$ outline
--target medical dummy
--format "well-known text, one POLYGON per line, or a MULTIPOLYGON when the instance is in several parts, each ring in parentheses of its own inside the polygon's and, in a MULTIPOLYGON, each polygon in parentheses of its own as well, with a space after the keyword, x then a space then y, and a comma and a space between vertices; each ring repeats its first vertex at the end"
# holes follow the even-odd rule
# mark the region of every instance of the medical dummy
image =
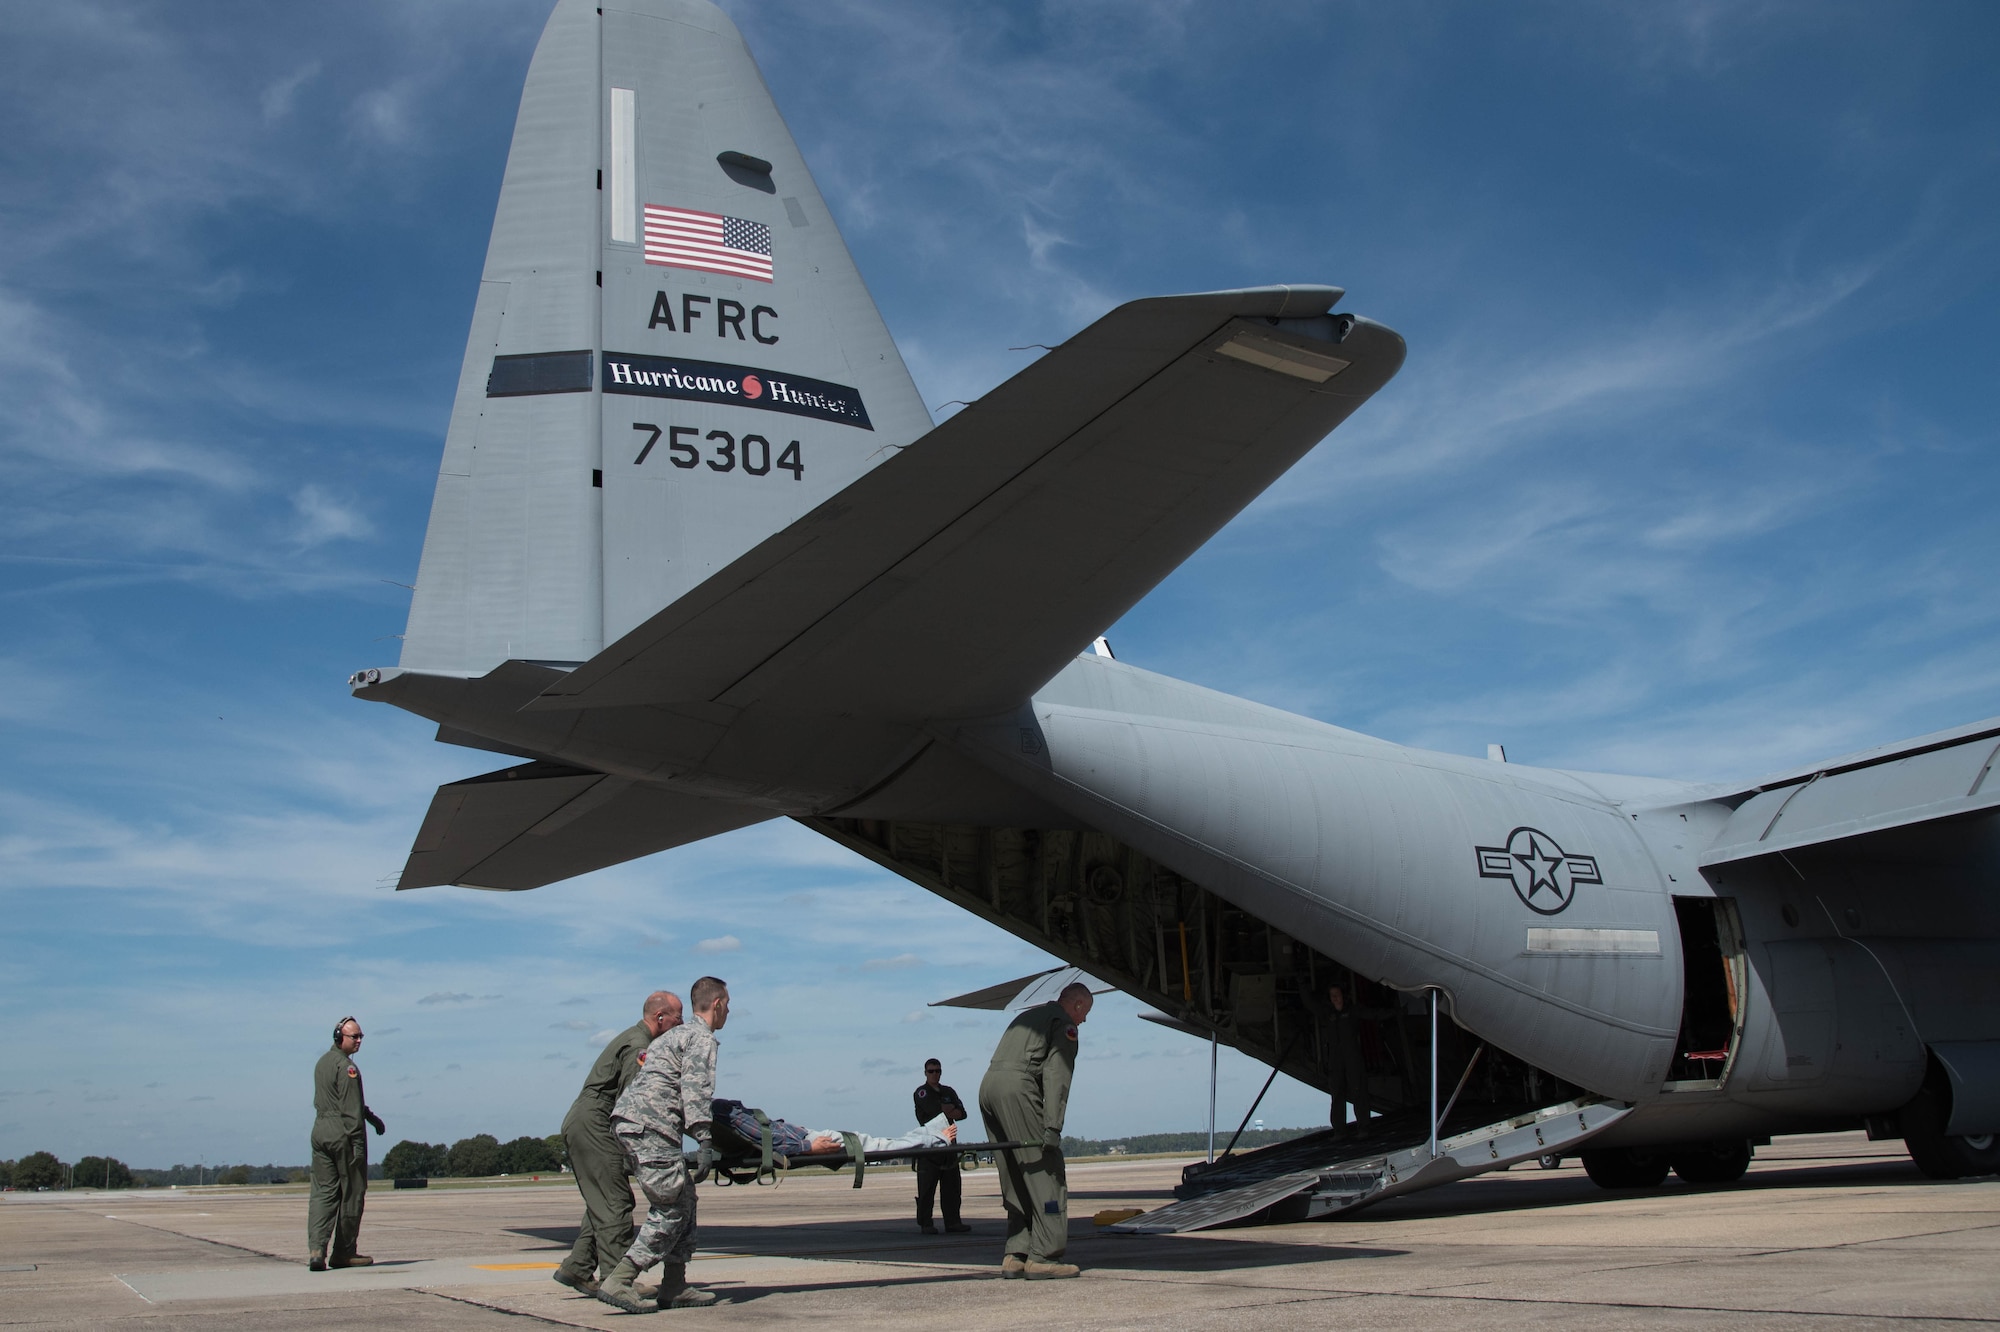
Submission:
MULTIPOLYGON (((842 1153, 848 1150, 843 1130, 805 1128, 781 1119, 771 1118, 769 1124, 773 1152, 786 1157, 842 1153)), ((957 1127, 941 1115, 909 1132, 895 1137, 856 1134, 863 1152, 882 1152, 949 1145, 957 1141, 957 1127)), ((762 1128, 757 1119, 758 1111, 740 1102, 718 1097, 713 1100, 713 1116, 715 1123, 753 1150, 760 1147, 762 1128)))

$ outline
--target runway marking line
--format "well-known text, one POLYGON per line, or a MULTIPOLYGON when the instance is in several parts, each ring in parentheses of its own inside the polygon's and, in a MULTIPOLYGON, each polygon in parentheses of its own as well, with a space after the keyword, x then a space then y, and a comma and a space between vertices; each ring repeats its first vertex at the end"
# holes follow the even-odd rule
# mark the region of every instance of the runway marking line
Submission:
POLYGON ((556 1270, 560 1264, 552 1262, 528 1262, 524 1263, 473 1264, 475 1270, 501 1271, 556 1270))

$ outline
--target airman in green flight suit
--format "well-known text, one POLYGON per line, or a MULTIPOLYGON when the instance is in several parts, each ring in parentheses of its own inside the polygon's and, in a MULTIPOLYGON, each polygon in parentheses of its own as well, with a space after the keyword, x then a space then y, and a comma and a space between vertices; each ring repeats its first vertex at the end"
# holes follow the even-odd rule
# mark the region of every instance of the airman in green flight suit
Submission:
POLYGON ((364 1033, 351 1015, 335 1025, 332 1046, 317 1062, 314 1073, 315 1120, 311 1133, 311 1187, 308 1221, 309 1270, 372 1265, 373 1259, 357 1252, 358 1232, 365 1200, 367 1174, 366 1125, 372 1125, 378 1136, 385 1132, 385 1123, 366 1106, 361 1076, 351 1057, 359 1049, 364 1033))
POLYGON ((571 1253, 553 1275, 554 1281, 594 1296, 602 1273, 608 1272, 627 1252, 635 1236, 635 1200, 624 1152, 612 1132, 611 1112, 621 1094, 639 1072, 647 1048, 654 1039, 682 1023, 682 1002, 673 992, 656 991, 644 1001, 641 1020, 615 1037, 599 1054, 561 1127, 570 1167, 587 1209, 571 1253))
POLYGON ((1078 1031, 1094 1003, 1089 987, 1079 982, 1066 986, 1057 1000, 1022 1011, 1006 1027, 980 1088, 979 1103, 989 1140, 1035 1144, 1001 1153, 999 1177, 1008 1226, 1001 1275, 1006 1278, 1052 1279, 1077 1276, 1078 1266, 1064 1262, 1068 1228, 1066 1175, 1061 1147, 1067 1103, 1079 1044, 1078 1031))

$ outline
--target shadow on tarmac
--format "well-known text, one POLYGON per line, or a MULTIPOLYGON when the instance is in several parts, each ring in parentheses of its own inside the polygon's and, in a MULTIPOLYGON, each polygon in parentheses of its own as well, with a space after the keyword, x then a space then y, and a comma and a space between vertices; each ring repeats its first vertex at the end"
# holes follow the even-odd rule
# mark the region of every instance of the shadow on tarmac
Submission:
POLYGON ((1906 1157, 1859 1161, 1777 1163, 1754 1169, 1739 1182, 1717 1185, 1690 1185, 1672 1175, 1657 1188, 1606 1190, 1594 1184, 1579 1170, 1558 1174, 1535 1171, 1500 1172, 1385 1201, 1333 1220, 1356 1223, 1387 1219, 1410 1220, 1571 1207, 1688 1193, 1721 1194, 1885 1185, 1949 1185, 1954 1181, 1927 1181, 1906 1157))
MULTIPOLYGON (((996 1217, 973 1217, 970 1235, 932 1236, 914 1234, 911 1220, 875 1217, 788 1221, 782 1224, 704 1223, 700 1246, 711 1253, 749 1257, 840 1260, 910 1266, 900 1274, 875 1273, 849 1281, 785 1281, 774 1273, 746 1273, 744 1282, 732 1281, 725 1261, 702 1273, 702 1281, 734 1304, 809 1289, 826 1292, 900 1286, 945 1288, 998 1279, 1003 1223, 996 1217)), ((1524 1171, 1491 1175, 1383 1203, 1339 1219, 1344 1222, 1401 1221, 1556 1209, 1671 1194, 1784 1191, 1919 1183, 1914 1163, 1902 1159, 1773 1161, 1732 1185, 1690 1186, 1674 1177, 1652 1190, 1603 1190, 1574 1168, 1558 1173, 1524 1171)), ((1158 1202, 1158 1190, 1092 1188, 1073 1194, 1069 1259, 1091 1271, 1214 1274, 1356 1258, 1385 1259, 1409 1256, 1410 1248, 1341 1244, 1339 1225, 1300 1222, 1280 1228, 1231 1228, 1229 1232, 1170 1236, 1115 1235, 1100 1231, 1087 1219, 1094 1209, 1123 1201, 1158 1202)), ((510 1232, 555 1246, 568 1246, 579 1232, 575 1226, 513 1227, 510 1232)))

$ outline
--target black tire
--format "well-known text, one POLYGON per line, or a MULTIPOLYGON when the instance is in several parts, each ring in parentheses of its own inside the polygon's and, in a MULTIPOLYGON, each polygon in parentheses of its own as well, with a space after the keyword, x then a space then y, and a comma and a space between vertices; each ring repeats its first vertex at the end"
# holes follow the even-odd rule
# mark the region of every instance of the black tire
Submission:
POLYGON ((1752 1145, 1742 1139, 1678 1150, 1672 1158, 1673 1171, 1686 1183, 1706 1185, 1735 1183, 1745 1175, 1752 1156, 1752 1145))
POLYGON ((1951 1179, 2000 1173, 2000 1135, 1950 1136, 1943 1131, 1950 1118, 1949 1083, 1934 1077, 1898 1115, 1908 1153, 1923 1174, 1934 1179, 1951 1179))
POLYGON ((1581 1152, 1580 1158, 1590 1179, 1604 1189, 1637 1189, 1657 1187, 1664 1181, 1672 1165, 1665 1154, 1647 1149, 1626 1148, 1581 1152))
POLYGON ((1562 1164, 1562 1157, 1558 1154, 1544 1154, 1538 1158, 1539 1167, 1544 1170, 1552 1170, 1559 1169, 1562 1164))

